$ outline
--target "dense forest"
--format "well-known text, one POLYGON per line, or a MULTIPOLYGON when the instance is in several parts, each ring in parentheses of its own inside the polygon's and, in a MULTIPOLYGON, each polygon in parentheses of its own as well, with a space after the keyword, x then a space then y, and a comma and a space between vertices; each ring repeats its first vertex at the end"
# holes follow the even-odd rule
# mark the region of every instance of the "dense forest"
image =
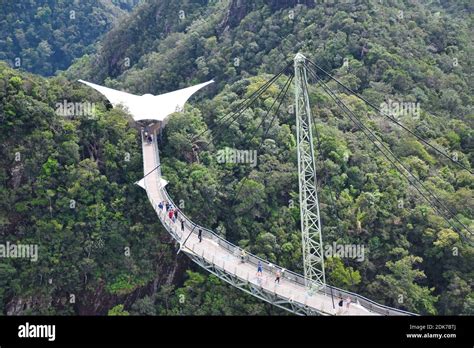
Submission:
POLYGON ((2 10, 0 14, 0 60, 5 60, 13 67, 22 69, 42 75, 52 75, 59 70, 66 70, 74 60, 95 51, 95 45, 100 37, 111 28, 118 18, 122 17, 137 4, 139 0, 97 0, 63 1, 48 0, 34 1, 15 1, 1 0, 0 5, 2 10))
MULTIPOLYGON (((288 112, 293 96, 291 92, 267 132, 258 126, 285 83, 284 76, 236 122, 215 132, 205 132, 301 52, 377 106, 392 100, 419 105, 419 114, 399 115, 402 123, 454 158, 469 171, 444 158, 328 80, 330 86, 426 186, 457 212, 456 218, 473 231, 474 223, 473 133, 472 38, 472 5, 470 1, 381 1, 298 1, 294 0, 220 1, 153 1, 140 3, 96 42, 110 24, 105 18, 103 27, 77 29, 77 50, 67 49, 60 59, 47 58, 47 63, 31 58, 35 68, 15 68, 0 62, 0 181, 0 241, 39 243, 39 262, 5 259, 0 262, 0 301, 4 314, 93 314, 130 315, 223 314, 286 314, 229 286, 190 263, 182 254, 176 255, 176 246, 158 221, 142 189, 133 184, 143 175, 139 128, 125 111, 113 108, 98 94, 74 81, 80 78, 137 94, 158 94, 215 78, 216 83, 202 91, 188 103, 184 112, 171 115, 161 142, 162 171, 173 199, 184 203, 184 211, 194 220, 253 253, 296 272, 302 271, 294 113, 288 112), (218 163, 215 152, 227 148, 259 150, 257 166, 218 163), (92 115, 68 118, 57 113, 58 103, 87 102, 95 105, 92 115), (49 75, 68 66, 74 57, 80 57, 66 70, 46 79, 23 70, 49 75)), ((418 194, 320 88, 310 84, 310 98, 320 143, 317 161, 324 243, 365 245, 365 259, 327 258, 327 283, 356 292, 385 304, 423 314, 474 314, 472 237, 452 218, 449 225, 418 194)), ((0 58, 9 60, 14 49, 38 51, 41 30, 23 37, 23 46, 13 39, 0 58)), ((26 12, 13 5, 1 23, 21 23, 26 12)), ((14 27, 5 28, 8 40, 14 27)), ((58 11, 52 2, 49 11, 58 11)))

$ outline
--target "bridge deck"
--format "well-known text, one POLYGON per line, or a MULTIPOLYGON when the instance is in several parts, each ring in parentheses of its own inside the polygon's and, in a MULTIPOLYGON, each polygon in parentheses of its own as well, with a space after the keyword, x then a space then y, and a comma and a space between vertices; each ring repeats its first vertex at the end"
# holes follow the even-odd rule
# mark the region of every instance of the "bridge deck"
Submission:
MULTIPOLYGON (((159 164, 158 148, 155 143, 149 144, 143 142, 143 148, 144 172, 146 176, 144 180, 145 189, 150 200, 162 223, 175 239, 181 243, 189 236, 182 250, 195 261, 199 258, 204 264, 212 265, 214 269, 218 269, 221 274, 226 274, 238 281, 271 296, 275 300, 269 301, 277 305, 279 301, 298 305, 301 308, 307 308, 316 313, 327 315, 376 315, 380 314, 393 315, 405 314, 398 310, 385 310, 385 306, 376 304, 364 307, 357 298, 351 296, 353 303, 348 307, 344 303, 343 310, 339 308, 338 304, 340 292, 334 289, 334 308, 332 298, 328 293, 319 292, 309 295, 304 284, 296 282, 292 272, 284 271, 279 284, 275 283, 275 271, 283 268, 277 266, 269 267, 269 263, 263 262, 264 269, 262 277, 257 276, 257 270, 255 258, 241 263, 240 252, 236 246, 229 247, 230 243, 224 241, 207 229, 197 226, 190 235, 195 224, 191 221, 180 211, 176 223, 171 220, 165 210, 158 207, 158 203, 164 201, 171 201, 165 189, 160 186, 161 169, 154 170, 159 164), (181 231, 180 218, 185 218, 185 230, 181 231), (202 242, 199 242, 197 234, 199 228, 202 228, 202 242)), ((347 291, 341 295, 346 300, 347 291)))

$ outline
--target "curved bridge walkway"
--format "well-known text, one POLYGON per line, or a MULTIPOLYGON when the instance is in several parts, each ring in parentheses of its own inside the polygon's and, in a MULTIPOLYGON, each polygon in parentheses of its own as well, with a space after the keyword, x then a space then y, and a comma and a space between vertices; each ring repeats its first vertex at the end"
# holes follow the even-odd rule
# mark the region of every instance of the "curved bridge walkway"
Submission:
POLYGON ((160 209, 158 204, 163 201, 167 201, 175 205, 162 184, 161 172, 160 168, 154 170, 160 163, 157 144, 155 140, 149 145, 145 140, 142 145, 145 177, 142 182, 148 196, 162 224, 167 230, 181 245, 181 250, 199 265, 228 283, 260 299, 299 315, 414 315, 407 312, 381 305, 356 294, 329 286, 311 295, 308 294, 303 276, 276 266, 271 266, 268 262, 248 253, 245 262, 240 262, 241 248, 237 247, 206 228, 196 225, 179 210, 178 219, 175 223, 169 218, 165 208, 160 209), (350 296, 351 302, 348 308, 344 302, 343 310, 339 308, 338 303, 341 296, 345 300, 350 296), (278 268, 283 273, 279 284, 275 283, 275 273, 278 268), (257 277, 257 266, 259 259, 263 267, 263 276, 257 277), (181 231, 181 218, 185 219, 185 230, 181 231), (202 228, 202 241, 200 244, 197 233, 202 228), (334 297, 334 303, 331 296, 331 292, 334 297))

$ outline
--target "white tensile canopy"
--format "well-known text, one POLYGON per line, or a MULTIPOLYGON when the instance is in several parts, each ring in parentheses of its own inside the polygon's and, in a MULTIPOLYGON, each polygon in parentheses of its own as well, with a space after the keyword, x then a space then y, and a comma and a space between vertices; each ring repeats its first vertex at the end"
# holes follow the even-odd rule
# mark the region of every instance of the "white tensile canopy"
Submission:
MULTIPOLYGON (((135 121, 146 120, 156 120, 162 122, 171 114, 175 112, 182 111, 187 100, 196 92, 207 85, 214 82, 213 79, 204 83, 167 93, 155 96, 156 95, 147 94, 140 96, 102 86, 82 80, 77 80, 93 88, 105 96, 114 107, 121 105, 127 109, 135 121)), ((159 188, 164 188, 168 182, 160 176, 158 182, 159 188)), ((146 190, 144 177, 143 178, 135 183, 146 190)))
MULTIPOLYGON (((168 183, 169 182, 161 177, 159 177, 158 180, 158 187, 160 188, 164 188, 168 183)), ((134 183, 146 190, 145 183, 145 178, 143 178, 138 181, 138 182, 134 183)))
POLYGON ((145 94, 141 96, 132 94, 125 92, 116 90, 89 82, 81 80, 78 81, 93 88, 105 96, 114 107, 120 105, 124 106, 136 121, 145 120, 151 120, 164 121, 166 117, 175 112, 183 110, 184 105, 191 96, 200 89, 213 82, 212 80, 193 86, 160 95, 145 94))

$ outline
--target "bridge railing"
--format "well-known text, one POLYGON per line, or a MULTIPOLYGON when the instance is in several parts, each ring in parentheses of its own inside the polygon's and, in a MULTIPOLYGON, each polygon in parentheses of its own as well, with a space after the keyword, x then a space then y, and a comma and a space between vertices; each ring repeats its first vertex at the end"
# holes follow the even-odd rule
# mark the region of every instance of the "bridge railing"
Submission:
MULTIPOLYGON (((337 306, 338 298, 342 297, 344 299, 350 298, 352 303, 358 303, 370 311, 374 312, 381 315, 414 315, 416 314, 399 309, 389 307, 378 303, 355 293, 332 286, 326 284, 325 288, 316 290, 328 296, 334 296, 335 306, 337 306)), ((274 265, 263 259, 246 251, 245 262, 255 265, 255 271, 257 271, 257 266, 260 261, 264 272, 275 273, 277 269, 282 273, 281 277, 287 280, 295 283, 299 285, 306 286, 306 280, 304 276, 276 265, 274 265)), ((209 229, 196 224, 180 210, 180 218, 184 219, 185 223, 192 228, 195 227, 193 233, 197 234, 200 228, 202 231, 202 237, 213 241, 236 257, 240 257, 243 249, 233 244, 209 229)), ((159 151, 156 141, 153 141, 155 160, 156 165, 160 164, 159 151)), ((176 207, 172 199, 165 188, 161 188, 162 193, 166 200, 176 207)), ((161 177, 161 168, 158 168, 158 173, 161 177)), ((158 212, 156 205, 154 209, 158 212)), ((166 220, 166 213, 163 218, 166 220)), ((176 226, 179 224, 176 221, 176 226)), ((187 236, 183 236, 185 239, 187 236)))

